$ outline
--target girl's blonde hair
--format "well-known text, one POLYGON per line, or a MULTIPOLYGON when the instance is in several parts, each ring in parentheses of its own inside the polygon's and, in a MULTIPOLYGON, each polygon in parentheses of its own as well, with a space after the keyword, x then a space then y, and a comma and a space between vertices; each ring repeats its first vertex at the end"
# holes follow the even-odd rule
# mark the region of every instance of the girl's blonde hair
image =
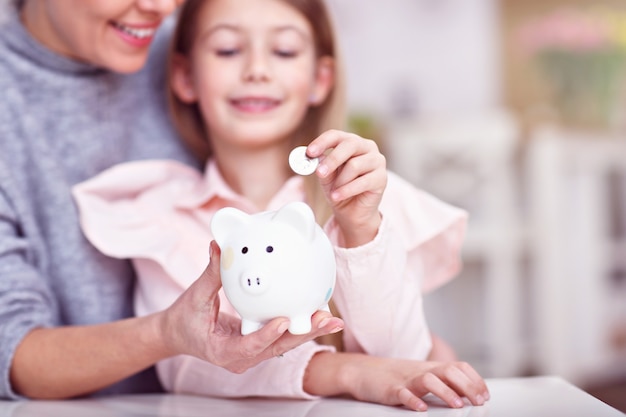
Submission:
MULTIPOLYGON (((280 0, 297 10, 305 17, 313 29, 316 57, 330 56, 334 61, 334 84, 325 101, 319 105, 310 107, 294 138, 293 146, 306 145, 313 139, 326 130, 344 128, 346 118, 345 103, 345 82, 343 76, 343 67, 331 18, 323 0, 280 0)), ((182 138, 193 151, 200 161, 205 161, 212 153, 210 138, 197 103, 190 104, 182 101, 177 97, 172 88, 168 87, 168 100, 173 121, 182 138)), ((187 0, 181 8, 171 45, 168 73, 170 78, 175 55, 189 56, 198 32, 198 17, 202 8, 209 0, 187 0)), ((305 187, 307 203, 312 207, 318 222, 323 225, 330 216, 331 211, 316 179, 312 176, 305 178, 305 187)))
MULTIPOLYGON (((343 64, 330 15, 323 0, 280 0, 297 10, 305 17, 313 29, 317 57, 330 56, 334 61, 334 84, 325 101, 319 105, 310 107, 295 136, 293 146, 306 145, 323 132, 330 129, 344 129, 346 120, 345 83, 343 72, 343 64)), ((186 103, 178 98, 169 84, 167 89, 169 105, 174 124, 182 138, 202 163, 212 154, 210 138, 198 105, 186 103)), ((201 8, 210 0, 186 0, 180 11, 170 50, 168 80, 171 79, 172 67, 175 55, 189 56, 196 38, 201 8)), ((307 203, 311 206, 319 224, 324 224, 331 215, 330 207, 314 175, 305 177, 305 190, 307 203)), ((340 332, 318 338, 318 342, 335 346, 339 350, 344 349, 340 332)), ((334 315, 338 317, 339 313, 331 301, 330 306, 334 315)))

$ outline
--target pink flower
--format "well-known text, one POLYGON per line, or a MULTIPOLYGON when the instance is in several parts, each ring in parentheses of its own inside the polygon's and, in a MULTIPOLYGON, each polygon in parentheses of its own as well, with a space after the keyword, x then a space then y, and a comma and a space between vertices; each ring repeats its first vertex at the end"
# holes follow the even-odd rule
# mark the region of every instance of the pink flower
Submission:
POLYGON ((559 50, 582 53, 598 50, 608 47, 613 43, 611 36, 611 30, 607 21, 598 14, 584 12, 571 8, 563 8, 541 17, 531 19, 521 26, 518 33, 518 38, 523 51, 526 55, 532 55, 544 50, 559 50))

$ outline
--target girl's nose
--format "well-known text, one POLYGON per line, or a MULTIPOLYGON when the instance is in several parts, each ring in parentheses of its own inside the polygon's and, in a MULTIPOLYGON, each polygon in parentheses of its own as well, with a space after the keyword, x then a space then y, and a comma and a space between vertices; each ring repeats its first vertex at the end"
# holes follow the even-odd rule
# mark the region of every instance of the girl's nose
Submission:
POLYGON ((164 17, 172 13, 178 6, 184 2, 184 0, 137 0, 137 7, 143 11, 158 14, 164 17))
POLYGON ((246 66, 244 70, 243 77, 245 81, 250 82, 256 82, 267 81, 271 79, 271 71, 269 62, 267 58, 264 53, 253 52, 249 56, 246 62, 246 66))

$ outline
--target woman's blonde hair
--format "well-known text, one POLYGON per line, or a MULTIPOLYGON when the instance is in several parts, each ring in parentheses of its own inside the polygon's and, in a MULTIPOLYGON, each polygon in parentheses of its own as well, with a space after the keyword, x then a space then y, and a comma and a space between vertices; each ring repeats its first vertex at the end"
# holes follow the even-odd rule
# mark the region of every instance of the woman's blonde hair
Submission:
MULTIPOLYGON (((297 10, 305 17, 313 29, 316 57, 330 56, 334 61, 334 84, 325 101, 318 105, 310 107, 295 136, 293 146, 306 145, 324 131, 331 129, 343 129, 346 121, 345 98, 345 82, 343 76, 343 67, 331 18, 323 0, 280 0, 297 10)), ((168 86, 168 100, 173 121, 181 137, 192 150, 200 161, 205 161, 212 153, 210 138, 197 103, 185 103, 177 97, 172 88, 168 86)), ((189 56, 197 35, 198 21, 202 7, 210 0, 187 0, 181 8, 171 45, 168 73, 168 80, 171 76, 174 56, 178 55, 189 56)), ((304 179, 307 203, 312 207, 318 222, 323 225, 330 216, 331 211, 315 177, 311 176, 304 179)))

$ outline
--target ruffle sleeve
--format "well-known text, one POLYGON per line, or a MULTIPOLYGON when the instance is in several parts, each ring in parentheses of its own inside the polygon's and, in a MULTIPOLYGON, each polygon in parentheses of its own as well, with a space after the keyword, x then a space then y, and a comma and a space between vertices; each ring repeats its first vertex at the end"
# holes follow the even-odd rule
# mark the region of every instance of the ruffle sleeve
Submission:
POLYGON ((252 397, 274 397, 308 399, 314 399, 319 397, 307 393, 303 386, 304 374, 312 357, 316 354, 322 352, 335 352, 334 348, 309 341, 287 352, 281 357, 277 357, 266 360, 241 374, 235 374, 225 369, 194 357, 182 355, 176 356, 162 361, 157 364, 158 375, 166 391, 170 392, 231 398, 252 397))
POLYGON ((193 230, 199 231, 198 222, 190 216, 182 215, 175 205, 181 198, 191 193, 202 182, 202 174, 195 169, 174 161, 158 160, 146 160, 117 165, 88 180, 73 187, 72 192, 79 210, 79 216, 83 233, 93 245, 108 256, 138 260, 138 265, 143 260, 154 260, 182 289, 187 288, 200 274, 208 263, 210 236, 206 233, 188 233, 193 230), (180 233, 186 233, 185 239, 181 239, 180 233))
MULTIPOLYGON (((419 264, 421 288, 424 293, 430 292, 449 281, 459 272, 461 265, 461 251, 467 225, 467 213, 463 210, 446 203, 414 186, 394 173, 388 172, 388 184, 379 209, 388 227, 393 231, 394 237, 408 255, 411 263, 419 264)), ((333 242, 338 242, 340 230, 332 217, 324 228, 333 242)), ((336 253, 341 257, 349 257, 353 254, 358 254, 371 245, 369 244, 361 248, 346 249, 337 247, 336 253)))
MULTIPOLYGON (((371 242, 356 248, 335 247, 338 277, 333 301, 347 324, 344 333, 344 345, 348 351, 362 351, 372 355, 420 360, 426 359, 432 347, 430 334, 423 309, 423 293, 439 286, 452 278, 460 268, 460 251, 465 231, 466 215, 464 211, 444 203, 411 185, 390 172, 387 187, 381 204, 382 222, 377 235, 371 242)), ((335 244, 340 241, 339 228, 332 217, 324 229, 335 244)))
POLYGON ((452 279, 459 271, 461 267, 461 251, 467 227, 467 213, 463 210, 446 203, 419 189, 400 177, 390 172, 388 178, 388 187, 381 205, 381 213, 390 221, 390 226, 404 243, 407 250, 411 256, 419 255, 423 270, 421 288, 424 293, 430 292, 452 279))

